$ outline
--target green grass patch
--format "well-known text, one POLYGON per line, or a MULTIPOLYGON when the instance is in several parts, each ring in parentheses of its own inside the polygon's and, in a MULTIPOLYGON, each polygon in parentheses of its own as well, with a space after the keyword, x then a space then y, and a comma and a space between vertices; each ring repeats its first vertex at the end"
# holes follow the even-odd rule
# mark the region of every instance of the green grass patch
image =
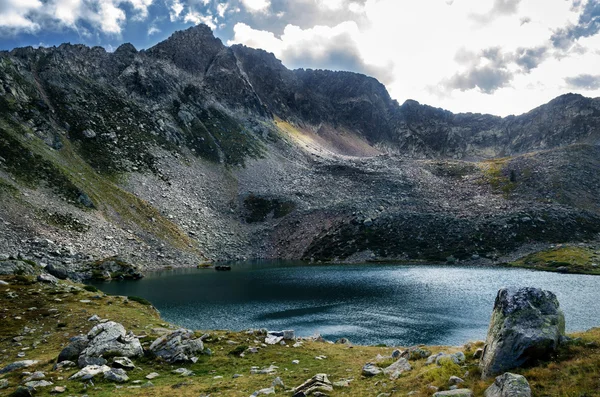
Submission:
POLYGON ((508 264, 508 266, 529 268, 539 270, 557 272, 588 274, 600 275, 600 255, 596 254, 593 248, 577 246, 563 246, 560 247, 533 253, 508 264))
POLYGON ((147 306, 152 306, 152 303, 149 301, 141 297, 135 296, 128 296, 127 298, 131 301, 133 301, 141 304, 147 306))

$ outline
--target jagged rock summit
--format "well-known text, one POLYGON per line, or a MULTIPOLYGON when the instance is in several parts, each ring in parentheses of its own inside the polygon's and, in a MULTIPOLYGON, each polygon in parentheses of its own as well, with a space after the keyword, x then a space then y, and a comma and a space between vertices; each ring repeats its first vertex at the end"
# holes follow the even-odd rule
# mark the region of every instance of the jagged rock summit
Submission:
POLYGON ((408 101, 400 106, 376 79, 356 73, 319 70, 288 70, 273 54, 239 45, 226 46, 203 24, 172 35, 154 47, 140 51, 125 43, 112 54, 101 48, 67 44, 49 48, 20 48, 0 53, 0 219, 8 228, 0 237, 7 258, 41 261, 64 276, 85 273, 99 261, 114 257, 140 267, 189 266, 205 260, 271 258, 342 261, 417 259, 437 261, 477 258, 491 263, 517 250, 563 242, 595 240, 600 232, 600 172, 600 101, 569 93, 525 114, 503 118, 477 114, 457 114, 408 101))

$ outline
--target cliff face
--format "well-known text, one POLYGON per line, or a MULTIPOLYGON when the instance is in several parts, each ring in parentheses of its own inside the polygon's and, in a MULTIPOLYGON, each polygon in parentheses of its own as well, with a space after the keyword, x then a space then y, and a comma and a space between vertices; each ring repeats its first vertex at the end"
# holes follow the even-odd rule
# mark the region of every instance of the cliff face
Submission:
POLYGON ((226 48, 205 25, 179 32, 144 52, 126 43, 110 54, 98 47, 64 44, 55 48, 22 48, 0 54, 0 216, 8 227, 0 235, 8 254, 30 256, 67 265, 91 258, 117 255, 152 266, 194 263, 205 258, 276 257, 330 259, 356 257, 442 259, 447 256, 500 255, 530 243, 591 239, 600 231, 597 202, 600 101, 568 93, 524 115, 503 118, 477 114, 456 114, 410 101, 399 106, 376 79, 354 73, 317 70, 288 70, 272 54, 238 45, 226 48))

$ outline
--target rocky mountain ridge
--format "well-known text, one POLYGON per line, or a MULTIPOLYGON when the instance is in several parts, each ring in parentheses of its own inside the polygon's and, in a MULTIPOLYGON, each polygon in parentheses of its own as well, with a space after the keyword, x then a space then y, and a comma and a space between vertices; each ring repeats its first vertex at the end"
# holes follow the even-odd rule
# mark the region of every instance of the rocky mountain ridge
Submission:
POLYGON ((457 114, 408 101, 399 106, 376 79, 354 73, 317 70, 288 70, 272 54, 238 45, 225 47, 204 24, 179 33, 143 52, 126 43, 110 54, 101 48, 67 44, 50 48, 22 48, 0 53, 0 217, 5 226, 0 233, 7 254, 66 267, 112 255, 150 267, 192 265, 200 261, 252 258, 296 258, 320 260, 435 260, 481 258, 491 262, 519 248, 571 241, 594 241, 600 231, 599 201, 600 101, 568 93, 522 116, 500 117, 476 114, 457 114))

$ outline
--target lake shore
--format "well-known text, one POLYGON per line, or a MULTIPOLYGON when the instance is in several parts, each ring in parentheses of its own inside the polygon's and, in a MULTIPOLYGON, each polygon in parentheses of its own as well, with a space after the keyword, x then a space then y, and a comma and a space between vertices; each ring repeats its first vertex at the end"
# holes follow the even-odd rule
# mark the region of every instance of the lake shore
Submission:
MULTIPOLYGON (((107 381, 94 379, 94 386, 67 379, 77 369, 53 370, 57 355, 72 336, 87 333, 95 323, 89 320, 92 316, 118 322, 139 337, 145 347, 163 332, 178 327, 163 321, 157 311, 142 300, 103 294, 88 286, 61 280, 57 285, 35 282, 35 277, 3 275, 0 279, 9 284, 0 286, 1 327, 0 334, 0 368, 14 361, 30 359, 39 361, 26 372, 43 371, 47 380, 66 388, 68 394, 86 394, 90 396, 157 396, 175 393, 179 396, 248 396, 258 390, 270 387, 275 378, 279 377, 285 387, 276 391, 276 395, 291 395, 284 390, 297 386, 318 373, 326 373, 332 381, 349 385, 336 387, 330 396, 355 396, 400 395, 432 396, 434 388, 447 391, 449 376, 457 376, 479 397, 494 380, 481 381, 473 353, 483 342, 475 342, 456 347, 421 346, 432 353, 463 351, 467 360, 460 365, 426 366, 424 358, 410 359, 412 369, 393 381, 383 377, 364 377, 360 371, 366 362, 378 362, 381 367, 392 362, 391 355, 396 346, 366 346, 329 343, 325 341, 306 339, 297 347, 290 347, 292 343, 262 346, 263 335, 258 332, 197 331, 196 335, 210 334, 204 340, 212 355, 201 355, 196 363, 173 365, 147 358, 136 361, 136 369, 130 372, 130 381, 117 386, 107 381), (271 374, 251 374, 251 367, 266 368, 276 366, 271 374), (171 372, 181 366, 195 374, 187 378, 171 372), (160 374, 149 385, 146 376, 153 372, 160 374), (256 353, 239 354, 252 346, 257 347, 256 353)), ((593 395, 600 385, 595 366, 600 358, 600 329, 571 335, 582 339, 563 347, 555 357, 532 368, 514 370, 529 380, 534 395, 593 395)), ((21 370, 0 377, 8 382, 8 387, 0 392, 9 395, 22 381, 21 370)), ((51 387, 41 389, 37 395, 48 395, 51 387)))

